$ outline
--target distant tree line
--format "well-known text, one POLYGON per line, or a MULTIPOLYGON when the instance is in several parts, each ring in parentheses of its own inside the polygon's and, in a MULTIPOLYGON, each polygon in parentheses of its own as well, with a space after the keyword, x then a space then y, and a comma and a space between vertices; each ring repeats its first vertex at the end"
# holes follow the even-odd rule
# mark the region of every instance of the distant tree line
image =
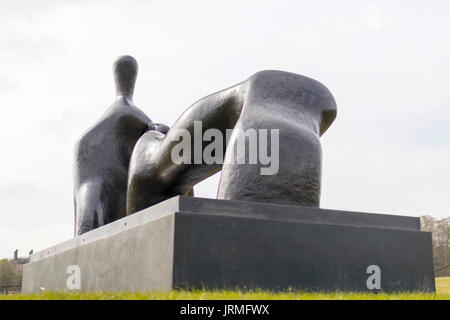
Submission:
POLYGON ((435 276, 439 277, 444 276, 450 276, 450 218, 438 219, 432 217, 432 216, 427 215, 421 217, 421 230, 426 231, 432 232, 435 275, 435 276))

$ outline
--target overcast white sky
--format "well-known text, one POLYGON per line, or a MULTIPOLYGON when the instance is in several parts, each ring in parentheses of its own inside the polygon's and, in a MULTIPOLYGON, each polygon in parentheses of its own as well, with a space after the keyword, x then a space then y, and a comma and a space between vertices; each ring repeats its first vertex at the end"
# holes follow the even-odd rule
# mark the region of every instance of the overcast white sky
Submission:
MULTIPOLYGON (((449 216, 450 170, 450 94, 449 85, 450 63, 450 3, 446 1, 210 1, 16 1, 0 0, 0 94, 2 122, 0 129, 1 144, 0 171, 0 257, 11 257, 16 247, 25 256, 31 248, 37 251, 72 237, 73 224, 72 173, 73 146, 77 137, 95 121, 113 101, 112 61, 119 55, 131 54, 139 61, 139 71, 134 102, 154 121, 171 125, 186 108, 201 97, 239 82, 259 70, 276 69, 302 74, 318 80, 327 86, 334 95, 338 106, 338 118, 322 138, 323 154, 322 207, 417 216, 427 214, 437 217, 449 216)), ((215 197, 218 175, 196 187, 196 196, 215 197)))

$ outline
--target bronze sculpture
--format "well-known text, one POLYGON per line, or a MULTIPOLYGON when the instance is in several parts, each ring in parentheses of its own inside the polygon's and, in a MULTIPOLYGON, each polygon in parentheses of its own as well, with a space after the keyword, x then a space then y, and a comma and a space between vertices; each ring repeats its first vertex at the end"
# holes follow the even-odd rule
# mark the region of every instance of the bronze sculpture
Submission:
POLYGON ((81 138, 76 150, 75 182, 76 234, 80 234, 124 216, 138 211, 177 195, 192 195, 193 186, 222 169, 222 173, 217 195, 219 199, 255 201, 318 207, 320 199, 321 159, 321 149, 319 138, 333 122, 336 116, 336 103, 328 89, 317 81, 300 75, 281 71, 260 71, 237 85, 210 95, 196 102, 182 114, 170 129, 164 125, 152 123, 131 101, 138 65, 132 57, 123 56, 115 64, 115 74, 118 96, 114 104, 104 117, 81 138), (204 158, 207 152, 214 160, 204 158), (195 138, 186 142, 184 137, 195 138), (177 149, 179 158, 174 158, 177 149), (185 148, 179 148, 182 141, 185 148), (271 163, 275 155, 276 163, 271 163), (255 158, 254 152, 259 152, 255 158))

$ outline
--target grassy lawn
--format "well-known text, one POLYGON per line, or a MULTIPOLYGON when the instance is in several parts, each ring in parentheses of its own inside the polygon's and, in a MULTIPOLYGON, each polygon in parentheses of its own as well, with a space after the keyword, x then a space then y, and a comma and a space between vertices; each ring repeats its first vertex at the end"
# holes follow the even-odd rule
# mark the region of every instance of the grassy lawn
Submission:
POLYGON ((192 291, 150 292, 116 293, 118 292, 96 292, 92 293, 76 292, 44 292, 37 294, 0 296, 0 300, 8 299, 19 300, 27 299, 48 300, 133 300, 216 300, 231 300, 235 299, 250 300, 436 300, 450 300, 450 277, 436 278, 437 294, 417 293, 374 294, 368 293, 315 293, 295 292, 274 293, 266 291, 206 291, 202 290, 192 291))
POLYGON ((439 277, 441 278, 436 278, 436 289, 438 294, 443 294, 450 295, 450 277, 439 277))

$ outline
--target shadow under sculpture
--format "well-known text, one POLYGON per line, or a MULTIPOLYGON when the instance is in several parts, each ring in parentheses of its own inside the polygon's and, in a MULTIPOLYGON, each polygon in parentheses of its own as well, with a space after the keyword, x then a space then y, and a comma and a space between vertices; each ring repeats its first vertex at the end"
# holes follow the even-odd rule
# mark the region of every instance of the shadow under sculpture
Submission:
POLYGON ((132 99, 137 75, 138 66, 136 60, 130 56, 121 56, 114 62, 113 69, 116 88, 116 99, 110 107, 98 121, 80 137, 75 147, 74 182, 75 228, 75 235, 79 235, 125 216, 126 212, 126 194, 129 162, 134 147, 139 138, 148 130, 158 130, 164 132, 168 132, 168 127, 161 124, 155 124, 139 109, 135 106, 132 99))
POLYGON ((217 196, 218 199, 255 201, 318 207, 320 200, 321 166, 321 147, 319 138, 333 122, 336 116, 336 102, 327 88, 315 80, 296 74, 279 71, 260 71, 243 82, 224 90, 210 95, 198 101, 185 111, 166 134, 152 130, 145 133, 136 144, 130 161, 127 200, 127 214, 133 213, 177 195, 187 195, 195 184, 222 170, 217 196), (278 140, 267 139, 266 150, 277 151, 279 164, 275 174, 262 174, 267 165, 249 163, 250 139, 249 130, 278 130, 278 140), (193 152, 181 156, 190 158, 191 161, 175 162, 172 153, 183 138, 179 133, 187 131, 192 138, 189 142, 190 151, 201 147, 201 155, 213 139, 203 137, 209 128, 217 130, 222 136, 227 138, 222 148, 215 150, 217 156, 223 160, 211 163, 193 152), (238 143, 244 139, 246 146, 244 163, 236 161, 238 143))

